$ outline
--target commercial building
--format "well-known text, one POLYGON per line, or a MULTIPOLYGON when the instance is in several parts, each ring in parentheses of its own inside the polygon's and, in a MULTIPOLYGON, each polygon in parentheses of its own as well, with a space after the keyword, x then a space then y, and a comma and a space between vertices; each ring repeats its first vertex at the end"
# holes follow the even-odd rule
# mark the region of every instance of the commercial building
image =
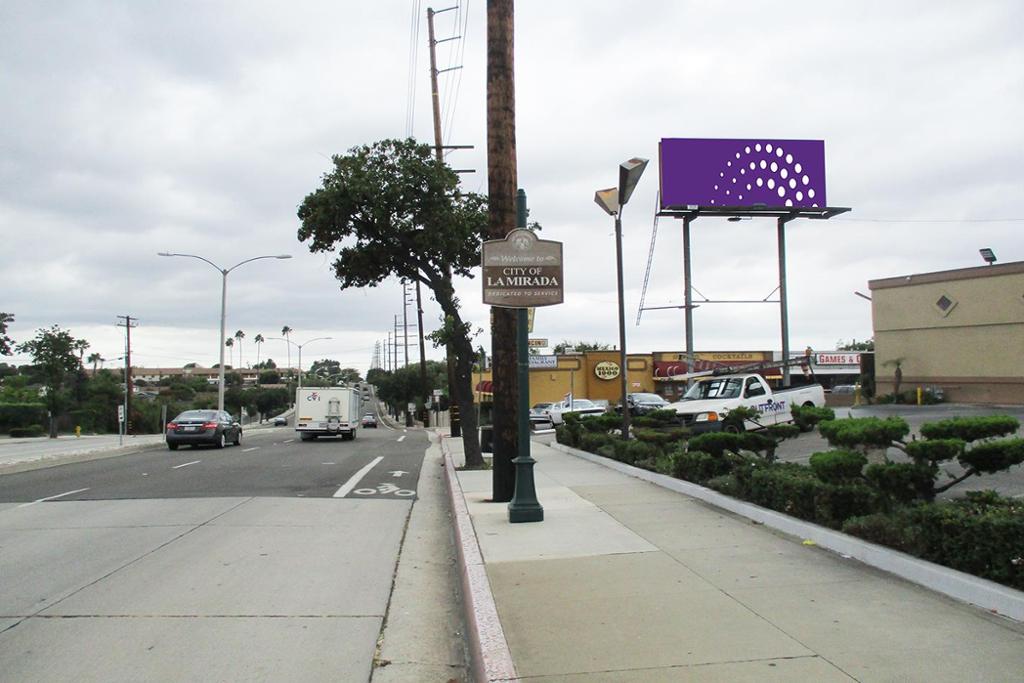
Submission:
POLYGON ((941 388, 947 401, 990 404, 1024 404, 1024 262, 1008 263, 879 279, 870 282, 876 358, 876 390, 879 395, 894 392, 898 367, 901 392, 923 386, 941 388))

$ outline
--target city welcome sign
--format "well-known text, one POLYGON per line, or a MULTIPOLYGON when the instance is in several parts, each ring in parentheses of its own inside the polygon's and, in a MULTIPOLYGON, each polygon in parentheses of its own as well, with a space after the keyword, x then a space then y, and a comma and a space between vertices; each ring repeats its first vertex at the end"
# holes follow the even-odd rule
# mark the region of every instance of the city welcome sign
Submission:
POLYGON ((513 308, 524 308, 562 304, 564 296, 563 279, 562 243, 548 240, 541 240, 530 230, 519 228, 509 233, 505 239, 485 241, 482 246, 482 273, 483 303, 493 306, 513 308))

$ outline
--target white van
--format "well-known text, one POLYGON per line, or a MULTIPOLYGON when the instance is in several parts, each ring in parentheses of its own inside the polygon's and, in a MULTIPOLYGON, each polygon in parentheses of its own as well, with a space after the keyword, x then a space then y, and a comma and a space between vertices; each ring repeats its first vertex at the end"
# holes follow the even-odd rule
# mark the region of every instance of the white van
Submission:
POLYGON ((355 439, 360 417, 360 403, 359 392, 353 388, 335 387, 298 388, 296 395, 295 408, 295 428, 302 441, 311 440, 321 436, 341 436, 343 440, 355 439))

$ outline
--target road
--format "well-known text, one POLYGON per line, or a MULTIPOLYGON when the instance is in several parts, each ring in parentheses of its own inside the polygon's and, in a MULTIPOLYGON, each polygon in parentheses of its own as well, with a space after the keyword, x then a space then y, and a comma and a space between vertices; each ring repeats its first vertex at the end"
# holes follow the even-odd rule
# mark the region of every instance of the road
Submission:
POLYGON ((300 442, 289 427, 247 431, 240 447, 168 450, 157 446, 133 454, 0 476, 0 653, 5 680, 369 680, 390 597, 398 559, 429 440, 421 430, 361 429, 355 441, 323 440, 300 442))

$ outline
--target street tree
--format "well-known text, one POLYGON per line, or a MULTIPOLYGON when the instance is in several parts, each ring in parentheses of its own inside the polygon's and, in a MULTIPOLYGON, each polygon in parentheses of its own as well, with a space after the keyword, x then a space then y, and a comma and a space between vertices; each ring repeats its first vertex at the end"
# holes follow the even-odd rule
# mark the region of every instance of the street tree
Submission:
POLYGON ((339 374, 341 370, 340 362, 332 359, 321 359, 313 362, 309 372, 313 375, 324 378, 334 375, 339 374))
POLYGON ((612 349, 611 345, 597 342, 587 342, 581 341, 573 342, 565 340, 555 346, 553 350, 554 354, 564 354, 567 348, 574 348, 578 352, 599 351, 612 349))
POLYGON ((234 339, 229 336, 225 342, 225 346, 229 348, 229 363, 225 366, 228 368, 233 368, 233 353, 234 339))
POLYGON ((237 340, 237 344, 239 349, 239 368, 243 368, 242 353, 242 340, 245 336, 245 333, 241 330, 237 330, 233 337, 237 340))
MULTIPOLYGON (((79 368, 80 362, 77 352, 76 340, 69 332, 55 325, 48 329, 39 329, 34 339, 22 343, 17 346, 17 351, 30 354, 42 377, 46 392, 44 402, 52 417, 56 418, 67 407, 68 398, 65 386, 68 376, 79 368)), ((50 438, 56 438, 56 423, 55 418, 50 424, 50 438)))
POLYGON ((97 370, 97 365, 104 360, 99 352, 95 352, 90 354, 86 361, 92 365, 93 375, 95 377, 97 370))
POLYGON ((253 340, 256 345, 257 351, 257 356, 255 368, 260 370, 260 358, 261 346, 265 341, 265 339, 261 333, 257 333, 253 340))
POLYGON ((454 397, 460 410, 467 467, 483 467, 471 388, 471 370, 474 357, 470 323, 462 319, 460 303, 452 286, 452 274, 472 278, 471 269, 480 264, 480 241, 488 222, 485 196, 460 191, 458 177, 447 165, 437 163, 429 146, 410 139, 384 141, 351 149, 348 154, 333 156, 333 169, 323 176, 321 187, 305 197, 297 213, 302 223, 297 236, 313 252, 338 252, 333 267, 342 288, 376 286, 391 276, 419 282, 431 290, 443 313, 442 328, 434 334, 435 343, 449 345, 455 360, 454 397))
POLYGON ((0 355, 12 355, 12 349, 14 342, 12 338, 7 335, 8 324, 14 322, 15 318, 13 314, 0 312, 0 355))
POLYGON ((289 376, 291 373, 290 350, 291 346, 290 339, 290 335, 294 330, 289 326, 286 325, 282 327, 281 332, 282 337, 284 337, 288 343, 286 343, 287 349, 287 358, 288 360, 287 365, 287 369, 289 376))

